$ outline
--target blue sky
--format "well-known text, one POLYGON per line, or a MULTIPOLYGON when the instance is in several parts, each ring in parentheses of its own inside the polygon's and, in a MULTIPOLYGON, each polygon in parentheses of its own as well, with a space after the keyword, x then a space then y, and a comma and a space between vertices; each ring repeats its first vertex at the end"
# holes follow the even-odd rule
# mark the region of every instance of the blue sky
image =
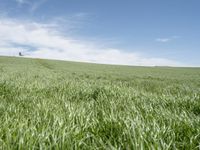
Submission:
POLYGON ((136 65, 148 65, 191 66, 200 66, 200 49, 200 1, 196 0, 150 0, 117 0, 34 0, 1 0, 0 7, 0 55, 17 55, 20 48, 27 57, 35 57, 68 60, 102 63, 136 65))

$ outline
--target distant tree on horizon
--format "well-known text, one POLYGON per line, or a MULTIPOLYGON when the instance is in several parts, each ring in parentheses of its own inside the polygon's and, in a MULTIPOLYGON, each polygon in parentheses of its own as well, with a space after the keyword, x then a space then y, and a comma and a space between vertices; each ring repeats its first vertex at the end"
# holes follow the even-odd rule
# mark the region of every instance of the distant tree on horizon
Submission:
POLYGON ((23 56, 21 52, 19 52, 19 56, 23 56))

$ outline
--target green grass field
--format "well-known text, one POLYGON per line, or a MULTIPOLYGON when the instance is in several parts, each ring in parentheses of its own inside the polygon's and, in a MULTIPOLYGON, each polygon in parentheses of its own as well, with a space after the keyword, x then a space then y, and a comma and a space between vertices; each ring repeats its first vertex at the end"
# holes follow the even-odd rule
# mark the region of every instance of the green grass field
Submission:
POLYGON ((140 67, 105 65, 48 60, 19 58, 13 57, 0 57, 0 149, 86 149, 193 149, 200 149, 200 68, 181 68, 159 67, 140 67))

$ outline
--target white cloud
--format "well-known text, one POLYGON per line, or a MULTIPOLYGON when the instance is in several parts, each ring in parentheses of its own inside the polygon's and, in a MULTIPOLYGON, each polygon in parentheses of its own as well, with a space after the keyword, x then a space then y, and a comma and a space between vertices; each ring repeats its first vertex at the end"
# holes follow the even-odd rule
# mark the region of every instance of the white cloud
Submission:
POLYGON ((32 2, 31 8, 32 13, 33 12, 37 10, 40 6, 44 4, 47 0, 40 0, 38 1, 37 1, 33 3, 32 2))
POLYGON ((26 0, 16 0, 17 3, 22 4, 26 3, 26 0))
POLYGON ((172 40, 180 38, 180 36, 171 36, 173 37, 165 38, 157 38, 156 41, 159 42, 163 42, 164 43, 172 41, 172 40))
POLYGON ((159 42, 168 42, 172 39, 166 38, 157 38, 156 41, 159 42))
POLYGON ((29 7, 30 12, 34 12, 35 11, 44 4, 47 0, 33 0, 35 1, 29 0, 15 0, 19 5, 23 5, 26 4, 27 6, 28 7, 29 7))
POLYGON ((42 58, 55 59, 88 62, 102 63, 109 64, 137 65, 150 66, 182 66, 183 64, 175 61, 163 58, 148 58, 138 53, 134 52, 127 52, 119 49, 111 48, 103 48, 92 42, 86 41, 82 41, 66 36, 62 35, 56 28, 52 28, 53 24, 45 24, 34 22, 18 20, 14 20, 6 18, 0 18, 0 55, 8 55, 10 56, 17 55, 19 51, 23 51, 23 52, 27 57, 42 58))

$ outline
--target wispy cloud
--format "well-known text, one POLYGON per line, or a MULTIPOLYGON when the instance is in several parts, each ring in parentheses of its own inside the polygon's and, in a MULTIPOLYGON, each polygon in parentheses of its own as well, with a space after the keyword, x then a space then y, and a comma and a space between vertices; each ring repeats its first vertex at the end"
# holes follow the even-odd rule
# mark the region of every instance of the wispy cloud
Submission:
POLYGON ((26 3, 28 1, 26 0, 16 0, 17 3, 22 4, 26 3))
POLYGON ((36 11, 39 7, 43 5, 47 0, 39 0, 35 2, 32 2, 31 10, 32 12, 36 11))
POLYGON ((34 12, 35 11, 43 5, 47 0, 33 0, 35 1, 29 0, 14 0, 20 5, 27 5, 29 8, 30 12, 34 12))
POLYGON ((163 58, 159 58, 145 57, 141 54, 137 52, 127 52, 120 49, 105 47, 103 48, 93 42, 80 40, 75 39, 69 36, 65 36, 56 29, 58 28, 54 28, 54 23, 50 24, 45 24, 36 22, 19 20, 14 20, 7 18, 0 18, 0 55, 17 55, 19 51, 23 51, 23 52, 27 57, 44 58, 65 60, 69 60, 86 62, 90 62, 110 64, 136 65, 151 66, 183 66, 183 64, 176 61, 171 60, 163 58))
POLYGON ((154 40, 158 42, 163 42, 164 43, 169 42, 176 39, 180 38, 180 36, 171 36, 173 37, 163 38, 158 38, 154 40))
POLYGON ((157 38, 156 41, 159 42, 168 42, 172 39, 166 38, 157 38))

